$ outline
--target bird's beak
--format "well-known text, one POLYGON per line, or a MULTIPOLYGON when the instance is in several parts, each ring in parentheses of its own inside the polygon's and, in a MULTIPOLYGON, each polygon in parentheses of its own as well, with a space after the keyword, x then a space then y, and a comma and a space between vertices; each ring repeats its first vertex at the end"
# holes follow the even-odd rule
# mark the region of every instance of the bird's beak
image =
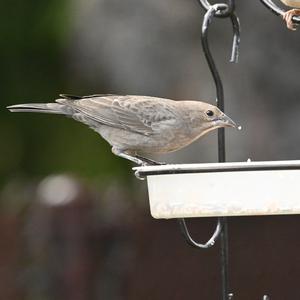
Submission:
POLYGON ((215 120, 216 125, 222 127, 232 127, 237 128, 239 127, 231 118, 224 114, 222 115, 216 119, 215 120))

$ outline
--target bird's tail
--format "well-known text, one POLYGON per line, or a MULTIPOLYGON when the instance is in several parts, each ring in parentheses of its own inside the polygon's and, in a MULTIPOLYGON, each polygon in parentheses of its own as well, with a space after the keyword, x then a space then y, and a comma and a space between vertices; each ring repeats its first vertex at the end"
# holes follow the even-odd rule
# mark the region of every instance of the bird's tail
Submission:
POLYGON ((63 115, 69 114, 68 111, 64 105, 57 103, 29 103, 25 104, 21 104, 13 105, 6 107, 12 112, 37 112, 41 113, 60 114, 65 114, 63 115))

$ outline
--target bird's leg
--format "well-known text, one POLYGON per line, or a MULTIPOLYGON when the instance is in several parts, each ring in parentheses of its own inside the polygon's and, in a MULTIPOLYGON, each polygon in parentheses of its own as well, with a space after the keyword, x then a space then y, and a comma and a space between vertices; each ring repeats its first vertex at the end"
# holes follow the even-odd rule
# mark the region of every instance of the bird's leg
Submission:
POLYGON ((292 9, 286 12, 282 15, 283 19, 286 23, 287 24, 287 28, 294 31, 296 30, 296 23, 295 25, 292 19, 294 15, 295 16, 300 15, 300 9, 292 9))
POLYGON ((140 156, 136 154, 135 155, 131 155, 127 152, 121 150, 117 148, 113 147, 112 149, 112 153, 120 157, 124 158, 133 162, 139 165, 165 165, 165 163, 160 162, 147 158, 140 156))
POLYGON ((135 157, 141 160, 150 165, 164 165, 167 164, 163 162, 159 162, 148 158, 142 157, 144 156, 135 155, 135 157))
POLYGON ((121 150, 117 148, 113 147, 112 149, 112 153, 116 155, 117 156, 124 158, 133 162, 139 165, 146 165, 146 163, 142 160, 134 156, 127 154, 129 153, 124 152, 121 150))

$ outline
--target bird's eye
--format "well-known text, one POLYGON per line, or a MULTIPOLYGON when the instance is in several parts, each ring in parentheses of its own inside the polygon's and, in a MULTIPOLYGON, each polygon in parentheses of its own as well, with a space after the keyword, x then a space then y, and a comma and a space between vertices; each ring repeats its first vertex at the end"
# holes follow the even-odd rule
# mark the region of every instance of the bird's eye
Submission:
POLYGON ((215 114, 214 113, 212 110, 208 110, 207 112, 206 110, 206 115, 210 117, 211 117, 215 114))

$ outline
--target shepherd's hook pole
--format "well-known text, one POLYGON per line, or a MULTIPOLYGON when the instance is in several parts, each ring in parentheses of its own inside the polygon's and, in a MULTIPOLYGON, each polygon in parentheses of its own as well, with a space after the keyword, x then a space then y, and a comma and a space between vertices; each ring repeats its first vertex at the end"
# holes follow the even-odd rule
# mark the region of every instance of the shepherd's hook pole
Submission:
MULTIPOLYGON (((228 0, 227 3, 222 3, 211 5, 208 0, 196 0, 206 11, 203 21, 202 28, 202 34, 201 38, 203 50, 215 83, 216 89, 217 107, 224 112, 224 95, 222 82, 212 56, 209 48, 208 37, 208 29, 210 24, 215 17, 220 18, 230 18, 232 24, 233 34, 233 40, 232 51, 230 61, 233 62, 237 62, 238 60, 240 37, 240 27, 239 20, 235 14, 235 0, 228 0)), ((188 244, 199 249, 207 249, 213 246, 220 235, 221 241, 221 264, 222 286, 222 300, 233 300, 233 294, 228 292, 229 290, 228 275, 228 242, 227 217, 220 217, 218 220, 217 225, 213 234, 209 240, 205 243, 199 243, 194 240, 189 233, 188 228, 184 219, 178 219, 181 231, 188 244)), ((225 147, 225 133, 224 128, 218 130, 218 162, 226 162, 225 147)))
MULTIPOLYGON (((209 5, 208 1, 200 1, 200 3, 207 11, 203 19, 202 32, 202 38, 201 38, 203 50, 206 58, 215 83, 216 89, 217 107, 224 112, 224 96, 223 85, 209 48, 208 37, 208 29, 214 17, 221 17, 225 18, 230 17, 233 28, 233 43, 231 59, 232 62, 237 62, 240 37, 240 28, 239 21, 234 12, 235 4, 233 0, 228 2, 228 4, 224 3, 209 5)), ((222 288, 222 300, 228 300, 233 298, 233 294, 229 294, 228 264, 228 225, 226 217, 222 217, 218 219, 221 226, 220 240, 221 264, 222 288)), ((218 130, 218 162, 226 162, 225 139, 225 133, 224 128, 218 130)))

